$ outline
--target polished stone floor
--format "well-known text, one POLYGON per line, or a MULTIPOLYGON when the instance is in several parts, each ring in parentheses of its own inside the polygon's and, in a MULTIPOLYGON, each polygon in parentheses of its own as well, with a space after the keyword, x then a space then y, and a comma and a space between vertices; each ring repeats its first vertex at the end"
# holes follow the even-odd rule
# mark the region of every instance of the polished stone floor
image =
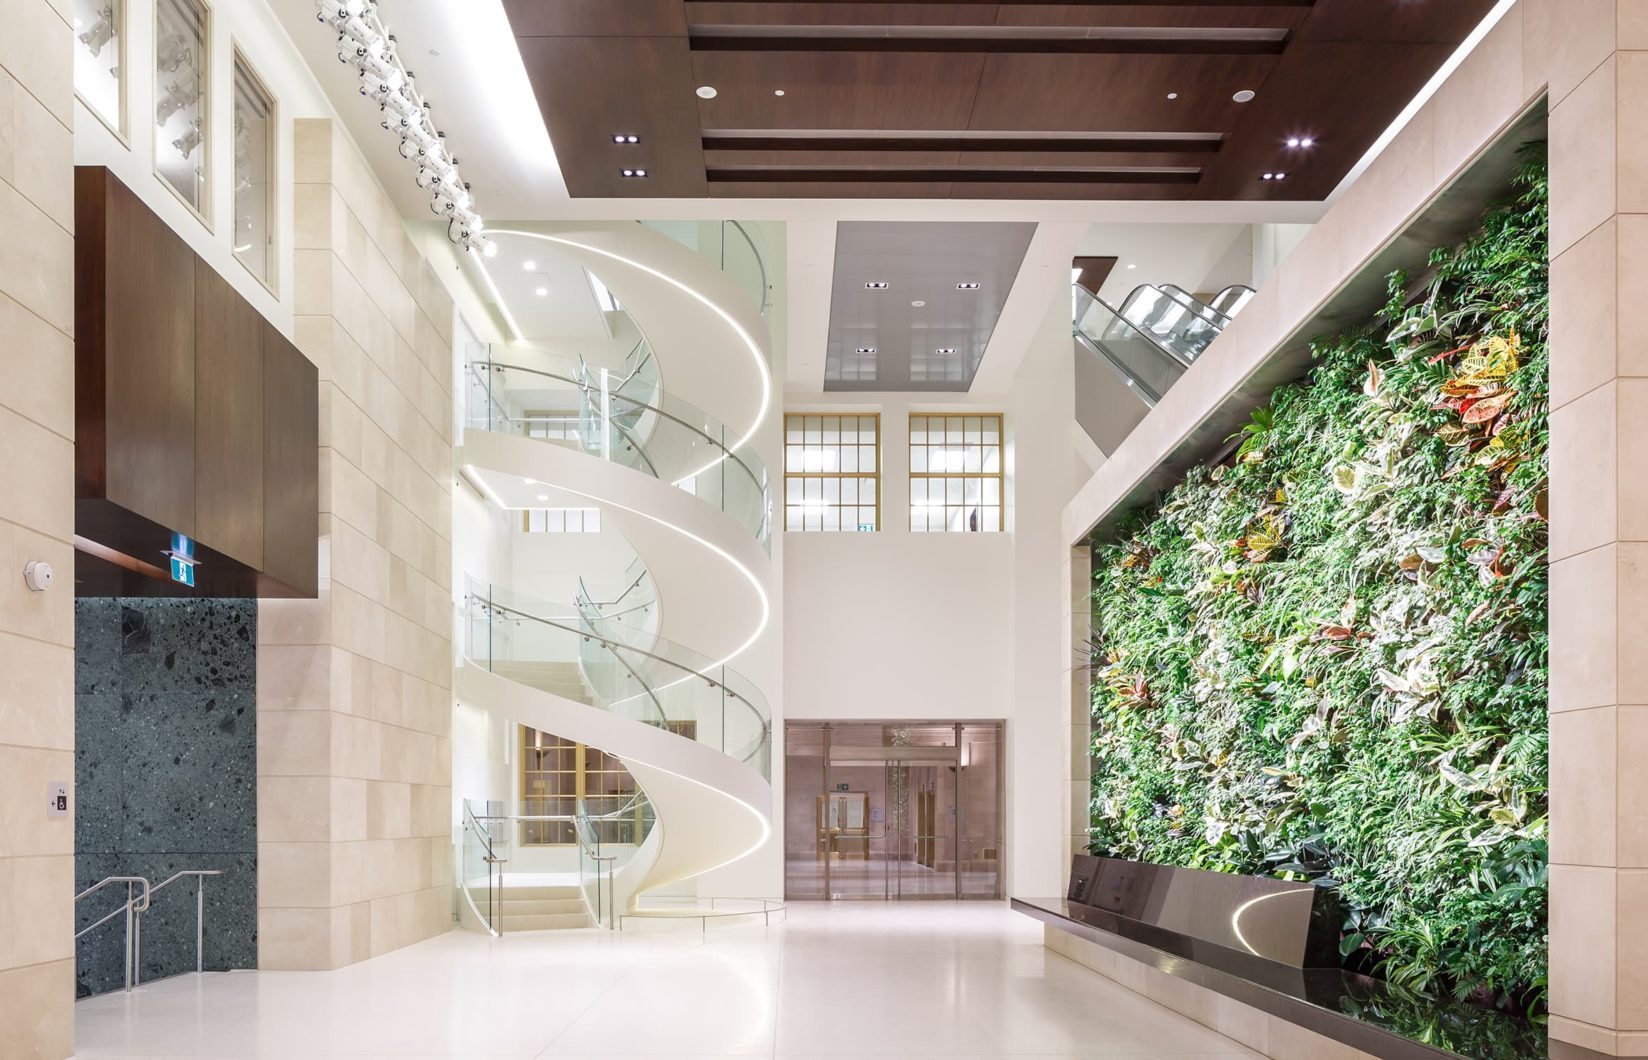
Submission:
POLYGON ((795 903, 781 926, 723 924, 666 933, 603 934, 593 930, 525 934, 497 940, 458 931, 333 973, 247 972, 183 976, 77 1004, 79 1057, 498 1057, 911 1057, 1253 1057, 1259 1055, 1042 948, 1040 925, 996 903, 795 903))

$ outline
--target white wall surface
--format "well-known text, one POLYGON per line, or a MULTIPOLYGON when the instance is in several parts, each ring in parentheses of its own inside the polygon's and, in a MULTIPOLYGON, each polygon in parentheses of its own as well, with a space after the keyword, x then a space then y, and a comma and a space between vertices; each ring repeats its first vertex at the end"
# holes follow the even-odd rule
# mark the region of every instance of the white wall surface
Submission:
POLYGON ((1010 392, 1003 394, 787 394, 787 411, 880 411, 882 418, 882 530, 875 533, 784 533, 784 697, 787 717, 798 720, 1001 719, 1006 721, 1007 893, 1054 894, 1063 875, 1061 791, 1069 749, 1068 670, 1061 624, 1068 612, 1059 516, 1086 472, 1072 441, 1073 381, 1067 295, 1061 277, 1050 283, 1043 322, 1032 338, 1010 392), (911 412, 1004 412, 1008 446, 1009 532, 998 534, 927 534, 908 531, 908 418, 911 412))

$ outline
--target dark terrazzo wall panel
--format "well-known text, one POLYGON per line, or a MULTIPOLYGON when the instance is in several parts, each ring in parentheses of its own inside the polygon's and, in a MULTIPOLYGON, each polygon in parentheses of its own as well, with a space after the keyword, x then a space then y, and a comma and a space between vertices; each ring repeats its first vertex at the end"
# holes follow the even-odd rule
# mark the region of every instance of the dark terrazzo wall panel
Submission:
MULTIPOLYGON (((181 869, 227 869, 227 875, 205 880, 205 968, 210 971, 256 966, 256 600, 103 598, 76 600, 76 890, 112 875, 140 875, 157 884, 181 869)), ((142 917, 141 976, 146 981, 195 969, 196 883, 184 878, 154 896, 151 910, 142 917)), ((82 997, 123 986, 124 930, 119 917, 77 943, 77 987, 82 997)), ((124 887, 108 889, 79 903, 77 931, 122 903, 124 887)))

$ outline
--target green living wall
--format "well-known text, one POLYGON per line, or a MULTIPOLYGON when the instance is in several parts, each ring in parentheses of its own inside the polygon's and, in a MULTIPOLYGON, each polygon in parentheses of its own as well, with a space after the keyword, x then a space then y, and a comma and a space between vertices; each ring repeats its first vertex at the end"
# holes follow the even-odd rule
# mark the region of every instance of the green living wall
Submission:
POLYGON ((1547 194, 1543 155, 1525 157, 1515 200, 1491 211, 1467 243, 1435 253, 1425 278, 1391 277, 1391 302, 1366 328, 1316 342, 1310 376, 1276 391, 1226 463, 1199 468, 1095 555, 1093 852, 1227 872, 1288 875, 1338 886, 1349 914, 1342 946, 1347 963, 1413 989, 1538 1012, 1546 978, 1547 692, 1547 194))

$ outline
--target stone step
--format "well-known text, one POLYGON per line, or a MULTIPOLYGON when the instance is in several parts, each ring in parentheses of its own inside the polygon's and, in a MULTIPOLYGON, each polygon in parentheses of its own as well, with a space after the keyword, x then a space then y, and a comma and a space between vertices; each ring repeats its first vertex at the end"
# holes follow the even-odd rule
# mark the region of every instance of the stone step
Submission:
POLYGON ((586 928, 592 925, 587 913, 581 912, 574 914, 503 915, 499 919, 500 927, 505 934, 518 932, 586 928))
POLYGON ((576 885, 522 885, 506 884, 501 890, 502 901, 582 901, 581 889, 576 885))
POLYGON ((506 891, 501 906, 501 913, 504 917, 530 915, 558 915, 583 914, 586 909, 583 899, 528 899, 516 900, 506 891))

